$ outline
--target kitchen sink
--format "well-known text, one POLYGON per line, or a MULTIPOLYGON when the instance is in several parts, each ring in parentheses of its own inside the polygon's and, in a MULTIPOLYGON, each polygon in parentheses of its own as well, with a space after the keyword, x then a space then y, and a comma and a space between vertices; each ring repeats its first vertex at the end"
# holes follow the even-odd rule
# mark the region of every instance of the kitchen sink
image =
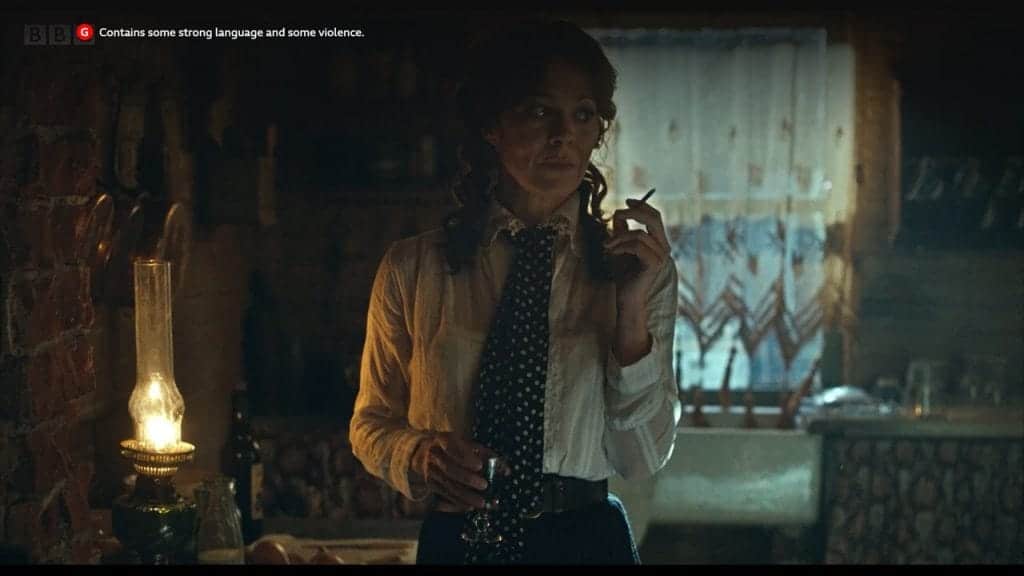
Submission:
POLYGON ((611 483, 611 489, 625 504, 638 541, 642 540, 648 524, 806 526, 818 520, 822 472, 822 436, 801 430, 722 428, 682 428, 678 430, 673 455, 663 469, 650 480, 626 482, 617 477, 611 483))

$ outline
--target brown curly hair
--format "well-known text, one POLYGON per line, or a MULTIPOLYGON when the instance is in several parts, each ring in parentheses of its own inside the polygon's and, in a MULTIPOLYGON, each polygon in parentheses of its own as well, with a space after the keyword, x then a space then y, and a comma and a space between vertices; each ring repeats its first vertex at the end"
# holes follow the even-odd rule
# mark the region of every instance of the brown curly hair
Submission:
MULTIPOLYGON (((450 273, 455 274, 465 266, 471 266, 482 237, 487 208, 491 200, 493 182, 499 168, 499 160, 492 146, 481 135, 496 124, 501 113, 521 103, 542 80, 548 64, 556 58, 569 62, 587 75, 595 92, 600 128, 598 143, 600 145, 617 112, 613 99, 617 75, 598 42, 573 23, 562 21, 525 20, 496 35, 488 36, 468 49, 469 60, 456 96, 460 128, 456 156, 461 167, 452 183, 452 192, 460 207, 444 219, 445 240, 443 247, 450 273)), ((611 279, 602 244, 609 236, 600 203, 607 193, 607 183, 597 167, 590 162, 580 185, 580 220, 586 264, 591 277, 596 280, 611 279)))

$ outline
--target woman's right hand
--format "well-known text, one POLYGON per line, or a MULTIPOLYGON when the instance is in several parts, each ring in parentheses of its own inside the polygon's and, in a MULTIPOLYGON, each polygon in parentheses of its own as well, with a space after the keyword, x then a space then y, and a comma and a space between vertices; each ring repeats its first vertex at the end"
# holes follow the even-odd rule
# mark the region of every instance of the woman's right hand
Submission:
POLYGON ((451 433, 439 433, 422 441, 417 448, 412 460, 413 471, 422 477, 429 491, 438 496, 446 504, 445 511, 460 512, 484 508, 485 501, 481 492, 487 488, 487 483, 483 475, 483 468, 486 458, 498 455, 488 448, 475 442, 461 438, 451 433))

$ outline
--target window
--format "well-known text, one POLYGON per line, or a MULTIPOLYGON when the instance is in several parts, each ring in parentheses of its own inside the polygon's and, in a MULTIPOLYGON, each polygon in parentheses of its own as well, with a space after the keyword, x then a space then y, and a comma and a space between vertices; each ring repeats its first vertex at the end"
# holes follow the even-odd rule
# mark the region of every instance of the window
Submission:
POLYGON ((851 205, 850 186, 853 143, 853 51, 846 46, 827 46, 824 30, 768 30, 693 31, 593 30, 619 74, 616 101, 619 111, 604 151, 594 162, 605 172, 611 190, 604 205, 609 212, 656 186, 658 192, 649 202, 662 212, 679 274, 679 304, 675 347, 683 386, 719 389, 731 346, 737 349, 729 387, 772 393, 799 385, 823 350, 823 328, 844 304, 847 267, 832 238, 851 205))

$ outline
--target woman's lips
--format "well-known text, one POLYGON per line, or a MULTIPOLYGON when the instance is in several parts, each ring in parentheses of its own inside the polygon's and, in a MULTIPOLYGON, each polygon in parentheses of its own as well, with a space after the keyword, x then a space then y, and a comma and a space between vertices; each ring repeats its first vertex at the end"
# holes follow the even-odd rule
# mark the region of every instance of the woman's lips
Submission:
POLYGON ((575 163, 569 160, 554 159, 556 160, 550 160, 542 161, 541 165, 554 168, 565 169, 575 168, 575 163))

